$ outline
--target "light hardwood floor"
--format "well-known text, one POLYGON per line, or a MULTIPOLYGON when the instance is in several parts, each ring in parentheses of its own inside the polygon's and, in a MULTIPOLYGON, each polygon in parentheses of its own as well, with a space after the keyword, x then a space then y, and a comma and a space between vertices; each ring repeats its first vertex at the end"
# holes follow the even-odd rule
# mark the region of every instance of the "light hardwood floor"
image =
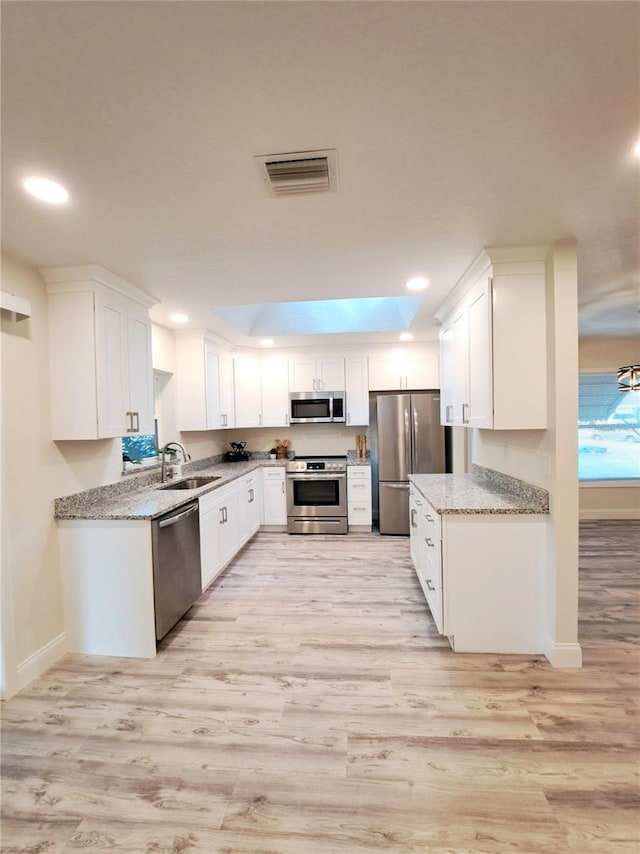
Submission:
POLYGON ((299 537, 259 534, 169 636, 153 662, 71 655, 4 705, 2 728, 2 853, 51 854, 108 851, 124 854, 396 854, 504 852, 636 852, 640 851, 638 798, 639 648, 638 524, 586 523, 581 530, 581 638, 585 667, 579 671, 558 671, 536 656, 455 655, 436 633, 409 559, 407 540, 369 535, 299 537))

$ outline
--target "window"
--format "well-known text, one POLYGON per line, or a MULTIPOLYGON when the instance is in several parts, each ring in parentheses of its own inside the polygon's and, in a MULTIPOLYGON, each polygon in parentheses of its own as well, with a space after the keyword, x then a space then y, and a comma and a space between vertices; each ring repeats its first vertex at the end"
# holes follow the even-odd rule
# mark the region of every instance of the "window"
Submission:
POLYGON ((599 374, 580 374, 579 381, 578 462, 580 480, 623 480, 640 478, 640 391, 622 392, 618 390, 617 375, 613 373, 599 374))
POLYGON ((148 435, 132 435, 121 438, 123 459, 128 456, 129 461, 136 462, 151 458, 155 459, 158 455, 157 443, 155 433, 148 435))

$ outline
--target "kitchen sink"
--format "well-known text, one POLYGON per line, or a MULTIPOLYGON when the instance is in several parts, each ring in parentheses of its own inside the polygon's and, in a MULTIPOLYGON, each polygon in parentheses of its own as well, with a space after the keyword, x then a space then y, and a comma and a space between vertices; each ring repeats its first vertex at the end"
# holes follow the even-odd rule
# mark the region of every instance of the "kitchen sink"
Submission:
POLYGON ((221 476, 196 476, 189 478, 174 482, 170 482, 161 487, 162 490, 182 490, 195 489, 204 486, 217 480, 221 479, 221 476))

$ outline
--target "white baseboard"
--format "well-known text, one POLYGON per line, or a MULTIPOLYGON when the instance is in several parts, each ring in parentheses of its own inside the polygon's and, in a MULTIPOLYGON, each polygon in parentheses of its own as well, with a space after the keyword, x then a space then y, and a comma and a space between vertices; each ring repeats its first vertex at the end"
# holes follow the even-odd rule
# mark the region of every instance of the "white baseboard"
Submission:
POLYGON ((56 663, 68 650, 68 639, 65 631, 17 665, 15 677, 11 682, 12 695, 21 690, 30 682, 37 678, 56 663))
POLYGON ((570 668, 574 669, 582 667, 582 652, 579 643, 555 643, 549 636, 545 636, 544 641, 544 654, 553 667, 560 668, 570 668))
POLYGON ((640 508, 612 509, 604 508, 606 509, 585 509, 579 511, 579 519, 584 520, 640 520, 640 508))

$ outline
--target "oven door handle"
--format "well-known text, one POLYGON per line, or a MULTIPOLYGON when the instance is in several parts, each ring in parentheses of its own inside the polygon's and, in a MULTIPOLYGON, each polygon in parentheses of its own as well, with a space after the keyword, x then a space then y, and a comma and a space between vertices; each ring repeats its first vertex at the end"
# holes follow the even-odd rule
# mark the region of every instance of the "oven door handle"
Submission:
POLYGON ((335 480, 337 479, 342 480, 346 479, 346 473, 317 472, 308 474, 297 473, 287 474, 287 478, 294 480, 305 481, 330 479, 335 480))

